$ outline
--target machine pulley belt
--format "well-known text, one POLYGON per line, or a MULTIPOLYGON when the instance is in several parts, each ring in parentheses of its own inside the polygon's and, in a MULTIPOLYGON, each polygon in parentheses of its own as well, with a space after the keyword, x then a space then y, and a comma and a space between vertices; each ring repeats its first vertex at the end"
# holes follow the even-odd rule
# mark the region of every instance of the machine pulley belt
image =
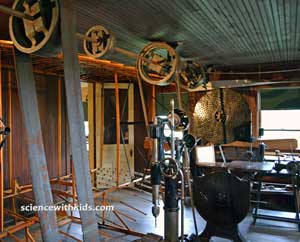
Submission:
MULTIPOLYGON (((29 55, 22 53, 15 49, 15 66, 18 83, 18 90, 20 98, 20 103, 23 114, 25 127, 27 136, 27 148, 32 180, 35 203, 38 206, 46 206, 53 205, 53 199, 50 184, 45 153, 43 142, 38 106, 36 90, 31 57, 29 55)), ((55 211, 42 211, 38 211, 39 220, 41 227, 42 237, 45 242, 61 241, 58 231, 56 215, 55 211)))
MULTIPOLYGON (((83 109, 81 101, 80 70, 77 54, 78 52, 77 48, 76 29, 76 19, 74 6, 75 2, 72 0, 64 0, 60 2, 61 39, 63 52, 66 96, 67 102, 67 112, 70 131, 71 147, 73 158, 73 163, 75 170, 76 188, 78 196, 78 203, 84 205, 94 207, 94 202, 91 184, 91 179, 89 169, 89 164, 87 154, 84 130, 84 120, 83 109)), ((95 211, 89 210, 86 211, 80 210, 80 214, 82 226, 83 238, 84 241, 99 241, 98 234, 98 229, 95 211)))

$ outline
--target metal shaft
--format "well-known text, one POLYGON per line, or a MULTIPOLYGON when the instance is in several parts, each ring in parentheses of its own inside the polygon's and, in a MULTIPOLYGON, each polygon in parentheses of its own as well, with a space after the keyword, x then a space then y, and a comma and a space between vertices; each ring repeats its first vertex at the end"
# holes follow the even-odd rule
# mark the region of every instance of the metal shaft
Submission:
POLYGON ((184 175, 182 169, 179 169, 178 172, 180 174, 181 180, 181 242, 185 241, 184 240, 184 205, 185 195, 184 191, 185 187, 185 182, 184 175))
POLYGON ((162 65, 157 62, 151 60, 141 56, 140 55, 135 53, 122 48, 116 47, 115 46, 114 50, 120 53, 128 56, 133 58, 140 59, 143 61, 148 62, 146 63, 157 65, 162 65))
POLYGON ((174 130, 175 123, 174 112, 174 99, 171 99, 170 103, 171 109, 171 128, 170 126, 171 130, 171 158, 175 159, 175 147, 174 130))
POLYGON ((8 7, 3 5, 0 5, 0 12, 2 12, 2 13, 10 15, 15 17, 24 19, 24 18, 28 20, 33 20, 33 17, 21 12, 8 7))
MULTIPOLYGON (((143 61, 148 62, 146 63, 157 65, 162 65, 157 62, 151 60, 141 56, 138 54, 128 50, 122 48, 116 47, 114 47, 113 50, 117 52, 128 56, 133 58, 140 59, 143 61)), ((84 40, 91 42, 93 42, 92 38, 80 33, 76 33, 76 35, 79 39, 84 40)))
MULTIPOLYGON (((0 12, 4 13, 18 18, 30 20, 34 20, 33 16, 28 15, 19 11, 8 7, 3 5, 0 5, 0 12)), ((122 48, 116 47, 113 48, 113 49, 118 52, 122 54, 126 55, 133 58, 140 59, 150 64, 158 65, 162 65, 160 63, 153 61, 141 56, 138 54, 122 48)), ((93 41, 92 38, 85 35, 81 33, 76 33, 76 35, 79 39, 84 40, 91 42, 93 41)))

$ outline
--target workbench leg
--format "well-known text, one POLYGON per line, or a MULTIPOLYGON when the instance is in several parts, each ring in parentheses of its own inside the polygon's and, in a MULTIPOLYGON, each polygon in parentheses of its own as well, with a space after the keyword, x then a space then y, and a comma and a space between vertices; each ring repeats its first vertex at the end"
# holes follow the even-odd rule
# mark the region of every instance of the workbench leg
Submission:
MULTIPOLYGON (((300 209, 299 208, 299 196, 298 181, 297 177, 292 177, 293 189, 294 200, 295 208, 295 219, 298 221, 300 221, 299 214, 300 209)), ((298 225, 298 231, 300 231, 300 223, 296 224, 298 225)))
POLYGON ((261 198, 261 192, 262 184, 262 180, 260 179, 263 179, 259 177, 258 187, 257 192, 256 198, 257 200, 256 202, 254 211, 253 216, 253 225, 255 225, 256 221, 257 217, 256 219, 256 215, 257 215, 260 204, 261 198))

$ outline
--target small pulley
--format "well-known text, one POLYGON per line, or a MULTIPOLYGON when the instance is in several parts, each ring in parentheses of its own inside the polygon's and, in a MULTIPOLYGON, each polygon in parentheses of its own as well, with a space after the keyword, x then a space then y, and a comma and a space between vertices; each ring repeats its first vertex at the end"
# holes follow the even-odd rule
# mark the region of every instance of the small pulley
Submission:
POLYGON ((175 159, 168 157, 170 158, 165 158, 165 159, 161 161, 160 166, 161 171, 164 176, 170 178, 175 178, 177 176, 179 168, 177 163, 175 159))
POLYGON ((113 49, 115 45, 115 38, 113 34, 108 31, 105 27, 98 25, 92 27, 87 31, 83 40, 83 46, 85 53, 89 56, 96 58, 100 58, 104 56, 109 51, 113 49))
MULTIPOLYGON (((179 109, 175 108, 174 111, 174 130, 177 131, 186 131, 189 127, 189 118, 184 111, 183 111, 179 109)), ((168 118, 168 125, 171 129, 171 121, 172 117, 170 112, 169 111, 168 118)))
POLYGON ((58 24, 59 22, 59 5, 58 0, 29 1, 25 0, 16 0, 13 5, 12 10, 18 13, 24 17, 16 16, 12 15, 9 19, 9 30, 10 36, 16 48, 21 52, 29 54, 36 53, 43 54, 48 53, 55 54, 55 49, 57 49, 56 53, 60 47, 59 28, 58 24))
POLYGON ((150 84, 163 86, 168 84, 173 81, 172 77, 174 76, 179 63, 179 56, 176 51, 172 47, 165 43, 161 42, 152 42, 143 48, 139 55, 137 62, 137 69, 139 74, 144 81, 150 84))
POLYGON ((194 136, 190 134, 186 134, 183 138, 183 142, 185 143, 186 147, 190 149, 194 148, 197 143, 197 141, 194 136))
POLYGON ((180 81, 182 88, 183 88, 189 91, 196 91, 198 87, 205 87, 208 82, 208 79, 205 68, 201 65, 194 62, 189 61, 182 63, 180 74, 180 81))

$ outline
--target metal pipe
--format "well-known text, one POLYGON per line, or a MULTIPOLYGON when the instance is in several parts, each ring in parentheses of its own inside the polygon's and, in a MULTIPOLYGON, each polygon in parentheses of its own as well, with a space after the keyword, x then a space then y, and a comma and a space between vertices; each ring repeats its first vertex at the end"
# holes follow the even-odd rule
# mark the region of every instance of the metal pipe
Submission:
POLYGON ((128 56, 133 58, 140 59, 143 61, 147 62, 147 63, 156 65, 160 65, 159 63, 146 58, 141 56, 138 54, 127 50, 122 48, 116 47, 115 47, 112 49, 120 53, 128 56))
POLYGON ((185 197, 184 192, 185 183, 184 174, 181 168, 180 170, 179 168, 178 173, 180 174, 181 180, 181 241, 183 242, 184 240, 184 201, 185 197))
POLYGON ((170 103, 171 109, 171 123, 170 127, 171 131, 171 158, 175 159, 175 147, 174 130, 175 123, 174 112, 174 99, 171 99, 170 103))
POLYGON ((2 12, 2 13, 10 15, 18 18, 30 20, 33 20, 33 17, 21 12, 6 6, 2 5, 0 5, 0 12, 2 12))

